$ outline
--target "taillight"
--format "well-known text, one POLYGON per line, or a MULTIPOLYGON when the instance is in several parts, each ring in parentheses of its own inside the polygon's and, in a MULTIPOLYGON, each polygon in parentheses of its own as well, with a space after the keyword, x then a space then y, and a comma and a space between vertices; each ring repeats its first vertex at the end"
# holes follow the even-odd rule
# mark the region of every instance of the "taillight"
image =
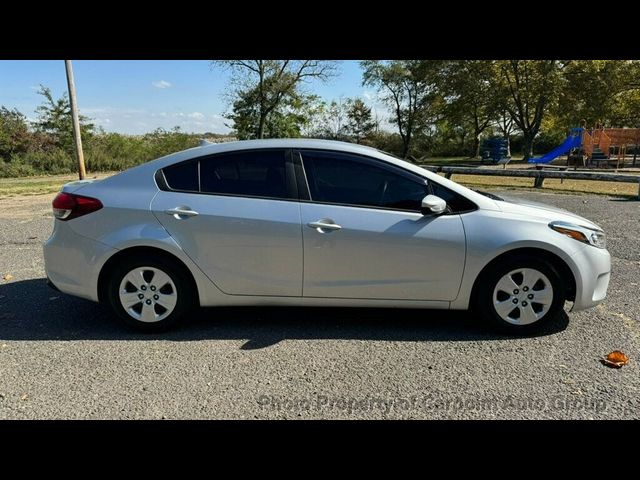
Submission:
POLYGON ((54 216, 59 219, 64 221, 79 217, 96 211, 102 208, 103 206, 100 200, 93 198, 61 192, 55 198, 52 203, 54 216))

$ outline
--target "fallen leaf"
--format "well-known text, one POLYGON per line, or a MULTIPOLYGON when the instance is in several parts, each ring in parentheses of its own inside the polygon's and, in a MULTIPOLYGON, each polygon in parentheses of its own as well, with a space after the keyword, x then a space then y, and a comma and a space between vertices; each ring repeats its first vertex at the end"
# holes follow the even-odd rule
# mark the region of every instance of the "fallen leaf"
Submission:
POLYGON ((4 274, 6 275, 3 275, 2 279, 6 281, 11 281, 9 280, 13 279, 13 275, 9 274, 4 274))
POLYGON ((603 364, 612 368, 620 368, 624 365, 628 364, 629 360, 628 356, 622 352, 617 350, 610 353, 601 360, 603 364))

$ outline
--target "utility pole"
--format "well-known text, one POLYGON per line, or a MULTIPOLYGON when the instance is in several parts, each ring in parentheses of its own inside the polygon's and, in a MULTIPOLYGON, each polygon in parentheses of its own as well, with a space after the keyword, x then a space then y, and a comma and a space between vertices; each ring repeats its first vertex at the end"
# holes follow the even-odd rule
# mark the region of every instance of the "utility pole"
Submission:
POLYGON ((73 74, 72 65, 70 60, 65 60, 65 63, 71 112, 73 124, 74 141, 76 148, 76 153, 78 164, 78 169, 79 179, 83 180, 86 175, 83 152, 78 112, 77 107, 75 87, 73 74))

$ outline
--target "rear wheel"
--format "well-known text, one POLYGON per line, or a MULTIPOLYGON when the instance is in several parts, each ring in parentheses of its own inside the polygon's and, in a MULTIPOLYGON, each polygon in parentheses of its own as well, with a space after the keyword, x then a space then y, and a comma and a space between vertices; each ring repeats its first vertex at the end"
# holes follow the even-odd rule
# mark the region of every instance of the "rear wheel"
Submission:
POLYGON ((113 310, 120 319, 129 326, 142 331, 163 331, 179 322, 193 306, 195 302, 190 280, 183 269, 170 260, 148 256, 127 259, 115 267, 109 280, 108 289, 108 299, 113 310))
POLYGON ((491 267, 479 280, 474 308, 486 321, 504 331, 516 333, 524 333, 538 329, 554 319, 561 313, 566 295, 560 278, 554 267, 548 262, 529 256, 511 257, 491 267))

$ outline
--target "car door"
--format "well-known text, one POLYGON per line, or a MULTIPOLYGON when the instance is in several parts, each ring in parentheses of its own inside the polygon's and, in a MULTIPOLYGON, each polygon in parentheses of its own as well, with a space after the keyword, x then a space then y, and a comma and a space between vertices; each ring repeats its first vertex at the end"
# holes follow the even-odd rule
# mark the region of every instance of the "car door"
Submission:
POLYGON ((281 150, 252 150, 220 154, 189 161, 163 168, 160 179, 161 189, 150 206, 157 218, 186 253, 225 294, 240 295, 301 296, 303 267, 300 210, 292 170, 288 166, 288 152, 281 150))
POLYGON ((308 297, 427 300, 449 301, 456 298, 461 281, 465 259, 465 236, 460 214, 424 215, 420 213, 421 201, 430 191, 425 179, 387 163, 367 157, 332 151, 307 150, 300 152, 310 199, 300 204, 303 226, 304 262, 303 296, 308 297))

